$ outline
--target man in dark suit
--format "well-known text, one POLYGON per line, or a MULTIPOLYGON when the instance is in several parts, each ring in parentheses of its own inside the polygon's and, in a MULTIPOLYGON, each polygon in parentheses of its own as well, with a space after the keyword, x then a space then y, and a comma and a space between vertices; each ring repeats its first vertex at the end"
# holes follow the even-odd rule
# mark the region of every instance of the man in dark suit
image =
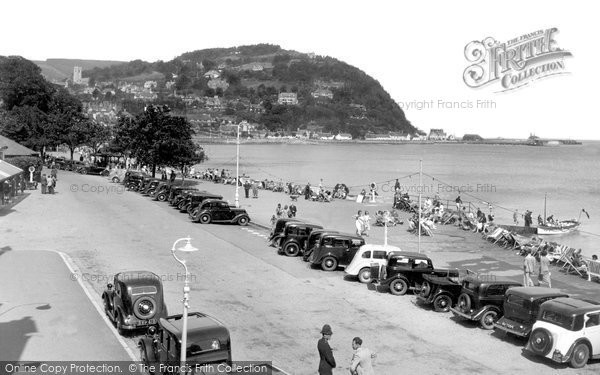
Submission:
POLYGON ((336 363, 331 349, 328 342, 331 338, 332 332, 330 325, 325 324, 321 330, 322 338, 318 342, 317 348, 318 348, 320 359, 318 371, 320 375, 332 375, 332 369, 336 367, 336 363))

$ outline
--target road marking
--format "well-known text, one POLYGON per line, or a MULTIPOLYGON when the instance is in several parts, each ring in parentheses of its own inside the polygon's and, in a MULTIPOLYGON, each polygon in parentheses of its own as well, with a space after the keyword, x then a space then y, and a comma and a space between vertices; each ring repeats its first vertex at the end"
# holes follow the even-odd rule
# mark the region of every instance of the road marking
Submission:
MULTIPOLYGON (((81 277, 77 277, 77 281, 83 290, 86 295, 108 327, 123 347, 126 352, 133 362, 138 361, 138 358, 134 354, 125 341, 122 336, 121 336, 105 314, 103 308, 99 304, 93 297, 89 290, 83 282, 81 277)), ((68 268, 71 273, 80 275, 81 273, 76 265, 75 265, 67 254, 59 251, 54 251, 59 254, 68 268)))

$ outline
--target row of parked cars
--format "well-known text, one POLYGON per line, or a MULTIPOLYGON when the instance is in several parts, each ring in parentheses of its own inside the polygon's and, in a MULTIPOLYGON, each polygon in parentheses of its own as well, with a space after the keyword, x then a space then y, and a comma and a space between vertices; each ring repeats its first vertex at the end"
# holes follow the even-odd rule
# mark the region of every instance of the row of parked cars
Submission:
MULTIPOLYGON (((128 190, 138 192, 155 200, 166 202, 183 213, 187 213, 192 221, 204 224, 215 223, 223 223, 236 224, 245 226, 251 221, 250 217, 245 209, 232 206, 226 201, 224 201, 222 196, 195 188, 175 185, 166 180, 156 179, 137 171, 126 171, 123 176, 122 182, 128 190)), ((116 182, 117 176, 108 176, 111 181, 116 182)))
POLYGON ((325 271, 333 271, 343 266, 347 275, 357 277, 360 282, 373 284, 378 291, 388 291, 394 295, 404 295, 412 291, 422 305, 431 306, 436 312, 452 312, 456 318, 477 322, 484 329, 495 330, 527 339, 526 351, 562 363, 568 362, 572 367, 579 368, 585 366, 589 359, 600 359, 600 302, 577 299, 558 289, 539 287, 524 287, 518 282, 489 275, 479 275, 467 270, 435 268, 432 259, 421 253, 401 251, 398 247, 366 244, 362 237, 325 229, 321 226, 296 219, 285 218, 277 221, 269 238, 270 245, 277 248, 278 253, 293 257, 298 256, 325 271))

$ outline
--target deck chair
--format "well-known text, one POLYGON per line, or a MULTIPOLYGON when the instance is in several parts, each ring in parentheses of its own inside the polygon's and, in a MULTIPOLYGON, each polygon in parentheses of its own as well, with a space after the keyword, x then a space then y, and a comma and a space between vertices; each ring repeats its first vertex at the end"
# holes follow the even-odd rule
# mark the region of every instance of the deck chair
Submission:
POLYGON ((484 234, 484 238, 487 240, 490 240, 494 242, 492 243, 496 243, 501 236, 504 230, 504 229, 500 227, 496 227, 490 234, 484 234))
POLYGON ((558 245, 554 247, 553 251, 548 254, 551 259, 551 262, 558 262, 561 258, 564 253, 568 250, 568 246, 564 245, 558 245))
POLYGON ((600 262, 598 261, 589 260, 588 263, 588 272, 587 270, 588 276, 588 281, 592 281, 593 276, 594 277, 600 277, 600 262))
POLYGON ((560 257, 557 261, 557 263, 563 262, 563 266, 560 268, 564 268, 569 265, 572 258, 573 253, 575 252, 575 248, 567 248, 567 249, 563 251, 560 257))

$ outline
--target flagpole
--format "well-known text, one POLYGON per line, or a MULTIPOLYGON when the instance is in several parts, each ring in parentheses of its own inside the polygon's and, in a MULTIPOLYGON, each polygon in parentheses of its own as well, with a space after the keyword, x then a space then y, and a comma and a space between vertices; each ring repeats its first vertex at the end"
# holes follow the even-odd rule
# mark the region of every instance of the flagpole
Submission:
POLYGON ((419 182, 419 200, 418 205, 419 203, 418 220, 418 251, 420 254, 421 248, 421 220, 422 210, 421 206, 422 194, 422 159, 420 159, 420 163, 419 182))

